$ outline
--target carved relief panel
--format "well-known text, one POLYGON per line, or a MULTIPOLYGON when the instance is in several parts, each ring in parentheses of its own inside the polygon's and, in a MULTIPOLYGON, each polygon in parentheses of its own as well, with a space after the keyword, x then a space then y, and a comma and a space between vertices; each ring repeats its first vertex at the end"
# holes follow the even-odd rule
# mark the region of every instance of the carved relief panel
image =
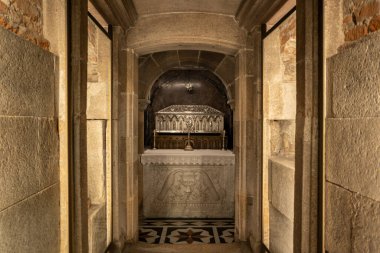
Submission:
POLYGON ((233 194, 234 190, 232 178, 224 166, 199 166, 195 167, 191 166, 158 166, 154 167, 150 166, 144 173, 144 217, 233 217, 233 194))
POLYGON ((225 218, 234 216, 234 156, 231 152, 225 151, 226 155, 220 155, 216 156, 210 155, 206 156, 198 155, 186 155, 182 156, 174 154, 168 154, 163 156, 159 156, 151 150, 152 155, 142 155, 143 171, 143 212, 145 217, 176 217, 225 218))
POLYGON ((196 133, 221 133, 224 129, 224 117, 223 113, 209 106, 205 105, 172 105, 156 113, 155 120, 155 126, 157 132, 168 133, 189 133, 187 132, 196 133))

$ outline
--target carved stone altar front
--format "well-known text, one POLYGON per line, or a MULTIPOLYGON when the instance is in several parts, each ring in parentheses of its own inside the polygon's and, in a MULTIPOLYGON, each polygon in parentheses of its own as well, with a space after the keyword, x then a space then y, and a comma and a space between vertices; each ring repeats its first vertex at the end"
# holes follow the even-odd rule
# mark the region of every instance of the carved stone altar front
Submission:
POLYGON ((235 159, 234 155, 231 151, 211 150, 196 150, 191 152, 187 152, 182 150, 147 150, 141 157, 141 161, 143 165, 143 212, 145 217, 178 217, 225 218, 234 216, 234 163, 235 159))

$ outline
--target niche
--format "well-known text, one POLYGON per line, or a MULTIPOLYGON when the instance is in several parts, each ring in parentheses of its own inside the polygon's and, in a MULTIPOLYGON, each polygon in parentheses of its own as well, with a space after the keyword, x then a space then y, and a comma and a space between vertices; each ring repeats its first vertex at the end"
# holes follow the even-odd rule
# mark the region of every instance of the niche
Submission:
MULTIPOLYGON (((144 144, 146 149, 153 149, 153 130, 159 131, 167 129, 171 129, 175 132, 182 132, 187 133, 184 115, 179 112, 167 117, 173 117, 177 124, 173 125, 173 118, 168 118, 156 117, 157 113, 166 108, 178 109, 177 107, 185 106, 197 108, 196 106, 203 106, 208 108, 212 108, 222 113, 225 122, 219 123, 220 119, 214 116, 210 119, 206 117, 196 117, 193 131, 200 135, 203 130, 210 132, 215 132, 215 139, 220 138, 220 132, 225 130, 226 139, 225 141, 227 149, 232 149, 233 145, 232 118, 232 111, 227 102, 228 101, 226 88, 220 79, 210 71, 202 69, 197 70, 193 69, 174 69, 166 72, 155 82, 151 90, 150 100, 151 102, 146 109, 145 114, 144 144)), ((198 137, 193 133, 194 142, 200 144, 196 146, 200 148, 204 146, 198 137)), ((178 145, 166 146, 162 148, 184 148, 184 144, 178 145)), ((178 135, 180 143, 184 143, 178 135)), ((221 144, 213 146, 221 148, 221 144)), ((214 141, 213 136, 211 136, 211 141, 214 141)))

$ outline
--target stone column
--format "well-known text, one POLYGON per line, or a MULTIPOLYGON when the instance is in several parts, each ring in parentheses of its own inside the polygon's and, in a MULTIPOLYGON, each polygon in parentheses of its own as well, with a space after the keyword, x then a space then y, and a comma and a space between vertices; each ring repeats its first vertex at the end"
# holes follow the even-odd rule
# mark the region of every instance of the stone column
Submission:
POLYGON ((139 165, 138 146, 138 71, 138 58, 133 49, 126 48, 126 71, 127 75, 126 84, 126 197, 126 209, 127 213, 126 222, 126 240, 129 242, 135 242, 138 238, 138 169, 139 165))
POLYGON ((69 133, 69 150, 71 151, 69 167, 70 183, 69 187, 70 191, 70 205, 71 247, 70 251, 77 252, 88 252, 88 209, 87 200, 88 196, 87 189, 87 134, 86 130, 87 124, 86 114, 87 100, 87 51, 88 23, 87 12, 88 10, 87 1, 69 1, 68 10, 71 13, 69 23, 70 36, 69 39, 70 50, 69 73, 69 127, 71 127, 69 133))
MULTIPOLYGON (((138 99, 138 152, 139 156, 144 153, 144 112, 151 101, 147 99, 138 99)), ((141 163, 139 161, 138 166, 139 166, 138 173, 138 192, 139 194, 138 199, 138 203, 139 209, 142 209, 143 203, 143 167, 141 163)))
POLYGON ((43 0, 42 4, 43 10, 43 30, 44 36, 50 43, 50 51, 59 56, 58 61, 59 61, 58 100, 58 114, 59 136, 59 150, 60 148, 59 161, 60 187, 59 185, 60 195, 60 253, 69 253, 69 180, 68 137, 68 68, 67 70, 68 55, 67 48, 68 50, 67 17, 67 1, 52 0, 43 0))
POLYGON ((112 181, 112 237, 113 245, 119 249, 122 247, 121 242, 121 220, 120 216, 122 216, 120 208, 121 205, 120 200, 121 199, 120 190, 123 184, 120 180, 120 170, 121 166, 119 148, 121 134, 119 124, 120 124, 119 117, 120 119, 119 112, 120 114, 119 106, 120 86, 121 74, 124 71, 119 71, 121 54, 122 35, 123 33, 121 28, 114 26, 112 29, 112 90, 111 104, 112 130, 112 174, 113 172, 112 181))
POLYGON ((247 60, 247 71, 248 99, 252 102, 246 106, 248 106, 247 121, 247 138, 248 140, 247 147, 247 219, 248 228, 247 229, 247 234, 251 247, 255 252, 260 250, 262 237, 262 228, 261 224, 262 220, 262 207, 261 203, 262 193, 262 145, 260 145, 263 141, 263 110, 262 103, 263 99, 262 66, 262 37, 261 26, 256 26, 250 33, 247 38, 247 46, 249 49, 246 54, 247 60))
POLYGON ((236 229, 235 234, 235 239, 245 241, 246 239, 246 200, 247 196, 246 187, 246 161, 245 150, 246 152, 245 126, 246 126, 244 121, 245 117, 244 113, 246 108, 245 106, 246 98, 245 94, 246 92, 246 49, 241 49, 236 57, 236 74, 237 76, 235 82, 235 106, 233 119, 234 145, 233 149, 235 154, 235 225, 236 229))
MULTIPOLYGON (((257 127, 255 119, 259 116, 255 113, 258 108, 256 104, 260 104, 261 99, 256 90, 261 86, 261 71, 257 71, 253 66, 255 61, 261 54, 261 37, 259 32, 259 36, 254 37, 248 36, 247 47, 239 51, 236 57, 235 101, 234 120, 234 150, 236 157, 236 166, 235 183, 236 187, 235 204, 235 214, 237 239, 244 241, 248 240, 248 233, 253 234, 253 232, 259 241, 261 238, 260 229, 253 227, 261 223, 259 204, 260 196, 256 189, 252 188, 253 184, 260 185, 260 177, 256 176, 260 174, 260 167, 257 167, 256 161, 260 160, 256 153, 257 139, 257 127), (255 49, 251 43, 258 40, 258 42, 255 49), (254 203, 255 198, 258 203, 254 203), (253 209, 254 205, 257 210, 253 209)), ((261 61, 257 65, 260 69, 261 61)))

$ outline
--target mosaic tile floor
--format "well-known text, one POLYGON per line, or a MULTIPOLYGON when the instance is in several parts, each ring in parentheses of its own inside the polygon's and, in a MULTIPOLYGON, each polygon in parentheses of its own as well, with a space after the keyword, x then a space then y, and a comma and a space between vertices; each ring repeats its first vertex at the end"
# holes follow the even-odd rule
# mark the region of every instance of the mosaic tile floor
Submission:
POLYGON ((151 244, 217 244, 230 243, 234 242, 234 219, 145 219, 139 229, 139 241, 151 244))

